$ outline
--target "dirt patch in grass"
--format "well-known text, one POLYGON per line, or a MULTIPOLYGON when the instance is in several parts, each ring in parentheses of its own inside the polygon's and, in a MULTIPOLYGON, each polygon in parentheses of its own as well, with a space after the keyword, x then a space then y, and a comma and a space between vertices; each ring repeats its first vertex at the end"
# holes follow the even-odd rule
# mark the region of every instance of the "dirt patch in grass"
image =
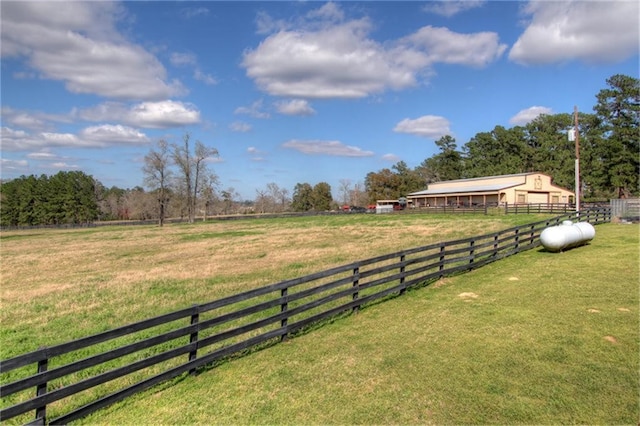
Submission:
POLYGON ((608 335, 603 337, 605 338, 604 339, 609 342, 613 344, 617 344, 617 339, 615 337, 608 335))
POLYGON ((476 299, 480 296, 478 294, 471 292, 465 292, 458 294, 458 298, 459 297, 464 300, 468 301, 469 300, 476 299))

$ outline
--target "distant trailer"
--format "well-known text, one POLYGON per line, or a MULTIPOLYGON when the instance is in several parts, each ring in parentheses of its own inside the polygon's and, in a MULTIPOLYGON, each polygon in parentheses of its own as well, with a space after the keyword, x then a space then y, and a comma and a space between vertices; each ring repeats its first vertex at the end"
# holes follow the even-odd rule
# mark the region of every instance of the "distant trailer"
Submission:
POLYGON ((376 209, 376 214, 391 213, 394 211, 394 206, 390 204, 386 204, 388 205, 376 205, 375 211, 376 209))

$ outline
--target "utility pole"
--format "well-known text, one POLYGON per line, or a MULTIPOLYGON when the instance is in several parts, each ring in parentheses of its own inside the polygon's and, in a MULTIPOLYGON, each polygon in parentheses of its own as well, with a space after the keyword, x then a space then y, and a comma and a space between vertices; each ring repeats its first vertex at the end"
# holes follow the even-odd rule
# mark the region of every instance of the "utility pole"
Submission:
POLYGON ((579 160, 579 141, 578 118, 578 110, 577 106, 574 106, 574 124, 575 146, 575 197, 576 213, 580 212, 580 183, 579 160))

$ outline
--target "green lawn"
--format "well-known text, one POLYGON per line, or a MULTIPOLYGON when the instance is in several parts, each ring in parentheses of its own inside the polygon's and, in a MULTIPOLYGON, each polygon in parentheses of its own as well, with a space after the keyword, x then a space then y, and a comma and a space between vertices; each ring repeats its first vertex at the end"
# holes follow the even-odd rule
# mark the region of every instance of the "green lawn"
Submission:
POLYGON ((450 278, 362 310, 358 314, 341 318, 286 342, 219 365, 196 376, 179 379, 110 407, 84 420, 86 424, 634 424, 639 422, 639 225, 607 224, 596 226, 596 238, 588 245, 555 255, 538 249, 518 254, 470 273, 450 278))

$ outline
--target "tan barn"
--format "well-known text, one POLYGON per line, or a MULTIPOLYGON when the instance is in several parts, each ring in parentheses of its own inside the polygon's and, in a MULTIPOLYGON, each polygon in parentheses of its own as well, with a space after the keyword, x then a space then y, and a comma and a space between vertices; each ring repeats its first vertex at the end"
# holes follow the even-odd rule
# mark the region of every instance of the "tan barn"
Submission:
POLYGON ((412 201, 415 207, 440 206, 447 206, 456 205, 461 206, 484 205, 525 204, 552 203, 557 204, 573 203, 575 194, 567 189, 556 186, 551 183, 551 177, 542 173, 532 172, 526 173, 454 180, 431 183, 426 190, 416 192, 408 194, 406 198, 412 201))

